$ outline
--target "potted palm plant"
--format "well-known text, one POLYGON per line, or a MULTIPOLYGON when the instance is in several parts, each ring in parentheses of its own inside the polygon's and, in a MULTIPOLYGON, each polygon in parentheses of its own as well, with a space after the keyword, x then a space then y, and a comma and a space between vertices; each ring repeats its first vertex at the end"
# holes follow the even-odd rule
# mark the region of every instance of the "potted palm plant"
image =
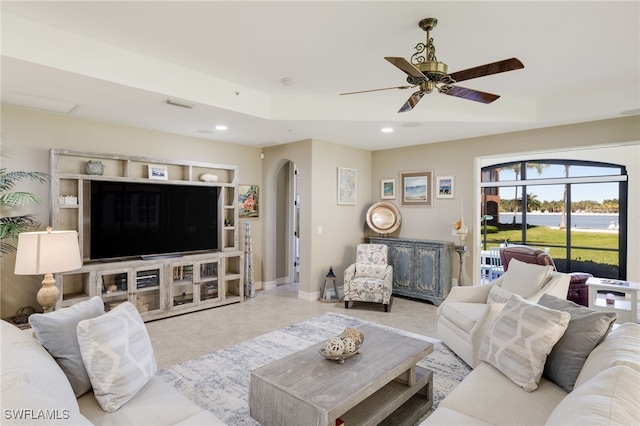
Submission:
POLYGON ((16 244, 18 234, 35 228, 38 226, 35 215, 31 214, 12 216, 5 215, 7 209, 24 206, 32 202, 37 203, 42 201, 32 193, 19 191, 14 191, 16 183, 26 180, 44 183, 49 179, 49 175, 41 172, 8 171, 3 167, 0 171, 0 207, 3 211, 2 217, 0 217, 0 255, 11 252, 16 250, 16 244))

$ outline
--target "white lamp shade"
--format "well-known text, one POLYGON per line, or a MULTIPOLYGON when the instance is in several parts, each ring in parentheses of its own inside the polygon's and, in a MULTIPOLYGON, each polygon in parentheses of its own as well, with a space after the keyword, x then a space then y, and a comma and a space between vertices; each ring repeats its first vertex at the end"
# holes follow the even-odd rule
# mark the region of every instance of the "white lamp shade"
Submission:
POLYGON ((78 239, 76 231, 63 230, 65 231, 58 231, 26 232, 19 234, 15 267, 14 273, 18 275, 35 275, 69 271, 77 269, 83 265, 80 256, 78 239))

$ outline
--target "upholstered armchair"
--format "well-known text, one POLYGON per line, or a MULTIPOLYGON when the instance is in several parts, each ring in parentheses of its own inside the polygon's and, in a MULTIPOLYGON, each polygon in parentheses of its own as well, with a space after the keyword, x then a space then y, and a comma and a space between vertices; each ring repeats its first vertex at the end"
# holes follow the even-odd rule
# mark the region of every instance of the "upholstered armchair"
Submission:
POLYGON ((387 260, 388 246, 379 244, 359 244, 357 248, 356 258, 356 262, 347 267, 344 272, 344 294, 345 308, 349 309, 349 303, 355 301, 382 303, 384 307, 384 311, 388 313, 392 290, 393 267, 387 264, 387 260))
POLYGON ((515 259, 511 259, 508 270, 500 277, 486 285, 474 286, 453 287, 447 298, 437 309, 437 327, 438 337, 462 359, 473 368, 478 364, 478 351, 485 333, 501 311, 509 297, 513 294, 517 294, 529 301, 536 303, 543 294, 549 294, 566 300, 570 279, 570 275, 554 271, 552 266, 525 263, 515 259))
POLYGON ((517 245, 513 246, 510 246, 499 248, 499 254, 504 271, 507 271, 509 266, 509 262, 514 258, 526 263, 529 263, 541 265, 551 265, 555 271, 556 269, 555 264, 552 257, 545 251, 530 246, 522 245, 517 245))

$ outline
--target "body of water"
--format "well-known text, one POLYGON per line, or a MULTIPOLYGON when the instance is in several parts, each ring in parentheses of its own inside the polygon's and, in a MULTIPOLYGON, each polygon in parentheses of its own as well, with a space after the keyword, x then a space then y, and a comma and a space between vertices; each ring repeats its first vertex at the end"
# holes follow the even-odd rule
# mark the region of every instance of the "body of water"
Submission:
MULTIPOLYGON (((572 228, 594 229, 611 229, 610 226, 613 222, 617 223, 619 218, 618 214, 572 214, 571 219, 571 224, 572 228)), ((561 213, 527 213, 527 221, 529 225, 556 227, 560 226, 561 217, 561 213)), ((511 224, 513 220, 513 213, 500 213, 498 221, 502 224, 511 224)), ((522 216, 519 212, 516 216, 516 223, 522 224, 522 216)))

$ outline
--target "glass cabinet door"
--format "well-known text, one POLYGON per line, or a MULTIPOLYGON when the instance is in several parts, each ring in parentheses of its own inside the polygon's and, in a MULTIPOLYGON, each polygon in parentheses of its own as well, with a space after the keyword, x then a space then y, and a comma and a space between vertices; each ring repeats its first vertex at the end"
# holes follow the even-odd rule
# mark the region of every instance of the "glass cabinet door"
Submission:
POLYGON ((218 260, 210 261, 200 263, 199 268, 200 299, 201 302, 212 300, 219 300, 218 269, 218 260))
POLYGON ((150 269, 139 269, 135 271, 135 301, 132 301, 136 306, 141 315, 161 310, 163 309, 161 294, 161 287, 162 281, 160 268, 152 268, 150 269))
POLYGON ((194 269, 194 264, 191 263, 187 264, 173 264, 172 269, 171 296, 171 307, 180 307, 186 305, 193 305, 194 303, 195 284, 194 269))
POLYGON ((97 275, 99 290, 105 305, 105 311, 109 311, 129 299, 129 276, 126 270, 118 271, 98 272, 97 275))

